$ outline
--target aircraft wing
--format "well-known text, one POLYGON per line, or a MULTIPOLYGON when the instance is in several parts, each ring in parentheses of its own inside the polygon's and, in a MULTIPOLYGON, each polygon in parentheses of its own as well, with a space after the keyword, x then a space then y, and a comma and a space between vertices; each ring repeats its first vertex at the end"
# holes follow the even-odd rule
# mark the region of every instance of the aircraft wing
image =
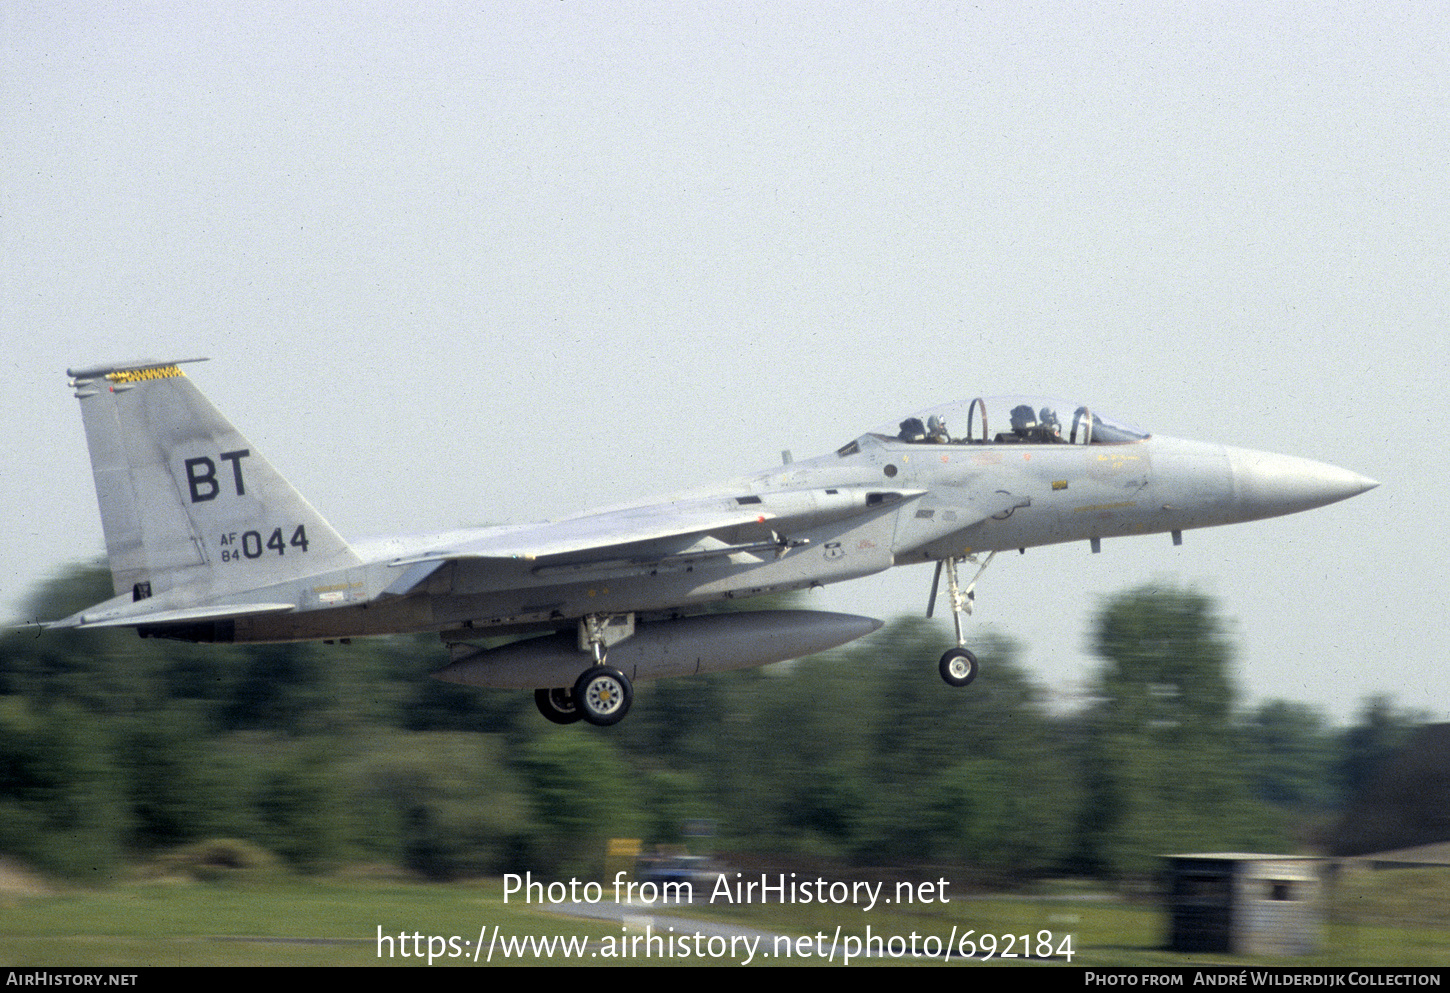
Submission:
POLYGON ((452 547, 398 560, 394 565, 442 559, 533 559, 645 542, 685 535, 700 534, 741 525, 764 523, 776 516, 755 506, 725 506, 718 499, 707 502, 715 506, 667 504, 636 507, 511 528, 498 533, 471 538, 452 547))
POLYGON ((868 492, 860 489, 834 488, 692 498, 665 503, 625 507, 551 522, 519 526, 465 539, 453 545, 398 558, 389 563, 406 571, 384 591, 387 595, 407 595, 445 562, 465 560, 539 561, 538 570, 580 571, 591 568, 648 568, 678 560, 725 556, 741 553, 780 553, 801 543, 790 538, 791 533, 861 514, 886 504, 921 495, 924 491, 868 492))

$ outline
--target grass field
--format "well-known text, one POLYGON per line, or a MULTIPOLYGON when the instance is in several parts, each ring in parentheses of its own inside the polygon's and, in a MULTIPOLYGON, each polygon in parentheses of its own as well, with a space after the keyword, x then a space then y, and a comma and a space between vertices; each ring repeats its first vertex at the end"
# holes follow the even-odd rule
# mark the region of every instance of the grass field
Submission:
MULTIPOLYGON (((0 896, 0 962, 8 966, 177 966, 428 965, 428 936, 435 936, 433 966, 470 965, 477 939, 573 938, 573 947, 504 958, 496 941, 494 964, 651 964, 662 959, 642 952, 646 926, 674 942, 670 964, 739 963, 747 946, 728 947, 724 938, 691 946, 662 914, 744 926, 807 941, 794 944, 801 963, 822 964, 818 951, 871 933, 887 949, 917 948, 929 950, 952 934, 974 931, 979 956, 991 941, 999 951, 1039 945, 1041 932, 1051 932, 1054 952, 1069 935, 1073 966, 1297 965, 1301 966, 1450 965, 1450 872, 1386 872, 1344 882, 1335 890, 1319 955, 1281 961, 1163 951, 1164 914, 1152 904, 1132 905, 1106 897, 955 898, 949 903, 907 908, 769 904, 641 910, 625 922, 579 919, 504 900, 501 880, 442 886, 400 882, 277 879, 247 883, 149 882, 98 890, 0 896), (388 940, 379 955, 379 928, 388 940)), ((781 965, 768 940, 757 948, 754 963, 781 965)), ((1042 967, 1048 962, 995 958, 998 963, 1042 967)))

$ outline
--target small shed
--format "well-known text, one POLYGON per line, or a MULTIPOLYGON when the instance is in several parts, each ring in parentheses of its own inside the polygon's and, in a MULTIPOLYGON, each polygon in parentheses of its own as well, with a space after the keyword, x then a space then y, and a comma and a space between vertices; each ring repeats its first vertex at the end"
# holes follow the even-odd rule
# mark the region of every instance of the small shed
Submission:
POLYGON ((1169 948, 1173 951, 1285 956, 1309 954, 1317 948, 1322 922, 1322 889, 1318 858, 1299 856, 1235 853, 1215 853, 1168 856, 1169 948))

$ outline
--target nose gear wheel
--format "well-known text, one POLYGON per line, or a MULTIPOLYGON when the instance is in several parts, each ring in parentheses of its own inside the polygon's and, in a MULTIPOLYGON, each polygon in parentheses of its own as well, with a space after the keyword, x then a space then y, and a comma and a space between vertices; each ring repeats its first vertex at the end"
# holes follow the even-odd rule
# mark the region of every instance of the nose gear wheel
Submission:
POLYGON ((972 612, 975 584, 997 554, 994 550, 987 557, 971 580, 964 588, 959 585, 956 564, 960 561, 979 562, 972 554, 960 557, 951 556, 939 561, 933 581, 927 614, 929 619, 933 614, 941 576, 944 570, 947 576, 957 647, 947 651, 939 660, 939 673, 946 683, 954 687, 966 687, 977 677, 978 661, 974 654, 965 647, 962 618, 972 612))
POLYGON ((956 648, 948 651, 942 656, 939 665, 939 671, 942 678, 947 684, 956 687, 965 687, 975 679, 978 671, 978 661, 974 654, 965 648, 956 648))

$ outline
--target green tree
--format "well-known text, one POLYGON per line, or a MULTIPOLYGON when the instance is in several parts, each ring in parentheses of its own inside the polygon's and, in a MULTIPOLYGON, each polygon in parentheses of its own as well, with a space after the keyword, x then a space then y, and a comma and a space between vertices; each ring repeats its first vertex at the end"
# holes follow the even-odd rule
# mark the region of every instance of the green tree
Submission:
POLYGON ((532 865, 546 874, 599 873, 607 839, 620 836, 639 837, 634 773, 604 736, 588 733, 593 730, 576 725, 546 730, 526 746, 517 757, 516 765, 533 801, 533 819, 538 827, 532 865))
POLYGON ((1244 739, 1249 750, 1249 769, 1255 796, 1269 804, 1303 813, 1325 810, 1338 802, 1333 782, 1334 736, 1323 714, 1309 705, 1276 699, 1264 702, 1247 714, 1243 722, 1244 739))
POLYGON ((119 861, 125 829, 124 809, 114 785, 117 777, 108 760, 107 743, 96 722, 75 708, 60 704, 36 710, 20 699, 0 699, 0 851, 17 857, 41 869, 92 882, 108 882, 119 861))
MULTIPOLYGON (((14 631, 0 638, 0 694, 23 695, 36 705, 68 704, 109 716, 127 715, 163 699, 166 693, 156 652, 129 630, 114 629, 81 631, 72 629, 41 631, 14 631)), ((64 617, 112 596, 110 571, 98 566, 70 567, 58 576, 41 584, 28 600, 25 612, 30 617, 49 621, 64 617)))
POLYGON ((1392 699, 1384 694, 1363 699, 1355 723, 1342 732, 1337 743, 1337 757, 1335 761, 1335 783, 1342 802, 1348 802, 1364 787, 1388 758, 1407 743, 1412 735, 1427 722, 1428 716, 1422 712, 1397 708, 1392 699))
POLYGON ((1096 701, 1084 719, 1083 777, 1086 795, 1078 826, 1078 867, 1113 876, 1143 876, 1155 871, 1159 854, 1196 849, 1249 849, 1279 843, 1263 813, 1250 800, 1241 739, 1234 724, 1235 691, 1230 672, 1231 650, 1209 598, 1193 591, 1145 587, 1118 595, 1098 614, 1093 645, 1104 662, 1096 681, 1096 701))
POLYGON ((366 753, 349 764, 347 778, 356 783, 353 840, 367 856, 396 862, 426 878, 440 880, 482 876, 538 866, 521 858, 525 837, 539 829, 530 819, 525 790, 502 758, 503 736, 460 732, 394 733, 371 737, 366 753))
POLYGON ((1032 876, 1049 871, 1064 855, 1074 804, 1075 791, 1054 724, 1046 714, 1042 693, 1016 661, 1017 648, 1011 641, 986 632, 975 643, 981 671, 969 689, 954 689, 942 683, 935 664, 945 644, 939 627, 918 619, 900 619, 862 651, 877 674, 879 708, 873 724, 873 745, 868 764, 872 779, 856 858, 862 862, 945 861, 972 866, 998 877, 1032 876))
POLYGON ((978 866, 998 876, 1047 872, 1062 856, 1074 806, 1074 789, 1053 725, 1042 708, 1041 694, 1015 662, 1015 647, 1003 638, 980 638, 981 674, 968 691, 944 686, 935 664, 945 644, 941 627, 919 619, 899 619, 871 637, 844 649, 762 671, 720 677, 719 709, 693 731, 703 751, 699 779, 710 784, 727 845, 749 844, 776 851, 820 855, 874 865, 948 861, 978 866))
POLYGON ((324 738, 301 743, 291 743, 271 765, 263 770, 253 800, 258 826, 258 842, 302 872, 318 872, 333 868, 341 862, 344 853, 345 825, 343 786, 337 773, 338 755, 324 738))
POLYGON ((227 775, 226 764, 221 762, 216 738, 209 734, 205 723, 184 707, 173 706, 129 719, 115 729, 113 751, 119 789, 130 814, 128 844, 137 853, 149 853, 219 834, 241 834, 233 818, 244 803, 236 797, 242 784, 227 775))

